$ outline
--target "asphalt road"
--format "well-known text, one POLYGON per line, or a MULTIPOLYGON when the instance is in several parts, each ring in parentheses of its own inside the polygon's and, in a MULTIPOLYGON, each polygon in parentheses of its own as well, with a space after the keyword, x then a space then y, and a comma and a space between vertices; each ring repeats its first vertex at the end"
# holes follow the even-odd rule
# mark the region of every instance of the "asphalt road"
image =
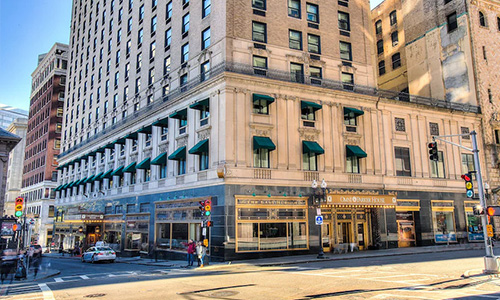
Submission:
POLYGON ((45 266, 61 270, 61 275, 37 282, 16 283, 8 288, 10 299, 45 300, 62 299, 170 299, 378 299, 500 299, 500 279, 480 276, 463 279, 462 274, 467 273, 472 275, 480 273, 483 266, 484 251, 476 250, 373 258, 338 261, 323 261, 314 263, 269 267, 259 267, 248 265, 214 266, 201 269, 173 269, 122 263, 108 264, 83 264, 77 261, 57 258, 45 259, 45 266))

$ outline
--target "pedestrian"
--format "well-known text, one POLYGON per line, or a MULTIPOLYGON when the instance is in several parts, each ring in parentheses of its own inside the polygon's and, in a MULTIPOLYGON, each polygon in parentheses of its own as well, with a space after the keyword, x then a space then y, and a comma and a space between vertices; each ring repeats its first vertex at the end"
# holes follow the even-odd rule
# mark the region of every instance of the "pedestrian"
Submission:
POLYGON ((59 246, 59 253, 63 254, 61 255, 64 256, 64 247, 62 241, 59 246))
POLYGON ((206 249, 202 242, 200 241, 198 241, 196 248, 196 252, 198 260, 198 266, 201 268, 205 267, 204 266, 204 261, 206 254, 206 249))
POLYGON ((40 268, 42 258, 41 255, 35 255, 33 258, 32 264, 31 264, 34 271, 34 277, 35 279, 37 275, 40 268))
POLYGON ((193 266, 194 261, 194 257, 196 250, 196 245, 192 239, 190 239, 187 245, 187 251, 188 267, 191 266, 193 266))
POLYGON ((13 275, 15 269, 17 258, 15 251, 11 249, 7 249, 2 252, 1 263, 1 283, 3 284, 4 280, 11 274, 12 274, 10 281, 10 283, 12 283, 14 275, 14 273, 13 275))

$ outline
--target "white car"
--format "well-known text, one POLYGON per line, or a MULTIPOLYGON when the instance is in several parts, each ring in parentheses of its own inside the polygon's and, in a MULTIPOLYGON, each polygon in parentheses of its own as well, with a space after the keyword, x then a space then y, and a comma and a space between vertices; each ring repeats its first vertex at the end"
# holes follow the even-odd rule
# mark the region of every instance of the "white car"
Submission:
POLYGON ((89 262, 94 263, 100 261, 106 261, 115 262, 116 256, 116 254, 114 250, 109 247, 103 246, 96 246, 98 247, 93 247, 89 248, 86 252, 84 252, 81 258, 82 262, 89 262))

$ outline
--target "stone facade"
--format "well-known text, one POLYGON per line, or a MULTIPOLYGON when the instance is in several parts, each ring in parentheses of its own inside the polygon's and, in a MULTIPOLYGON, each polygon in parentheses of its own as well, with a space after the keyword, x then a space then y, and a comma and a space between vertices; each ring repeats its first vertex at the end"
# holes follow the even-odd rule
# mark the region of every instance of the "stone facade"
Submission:
POLYGON ((9 152, 18 144, 21 138, 1 128, 0 129, 0 198, 0 207, 3 213, 6 194, 6 188, 8 173, 9 152))
POLYGON ((9 156, 6 193, 5 198, 3 215, 14 215, 14 207, 15 199, 21 195, 23 164, 25 149, 25 142, 27 126, 27 119, 23 118, 18 118, 6 129, 22 139, 10 153, 9 156))

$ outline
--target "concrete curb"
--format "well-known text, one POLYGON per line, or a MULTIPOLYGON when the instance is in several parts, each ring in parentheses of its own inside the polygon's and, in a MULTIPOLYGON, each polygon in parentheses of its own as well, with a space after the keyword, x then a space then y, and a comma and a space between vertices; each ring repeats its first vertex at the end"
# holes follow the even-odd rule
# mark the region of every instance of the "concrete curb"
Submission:
POLYGON ((54 270, 55 272, 51 274, 45 275, 47 276, 37 278, 32 280, 33 281, 38 281, 53 277, 61 274, 61 271, 59 270, 54 270))

